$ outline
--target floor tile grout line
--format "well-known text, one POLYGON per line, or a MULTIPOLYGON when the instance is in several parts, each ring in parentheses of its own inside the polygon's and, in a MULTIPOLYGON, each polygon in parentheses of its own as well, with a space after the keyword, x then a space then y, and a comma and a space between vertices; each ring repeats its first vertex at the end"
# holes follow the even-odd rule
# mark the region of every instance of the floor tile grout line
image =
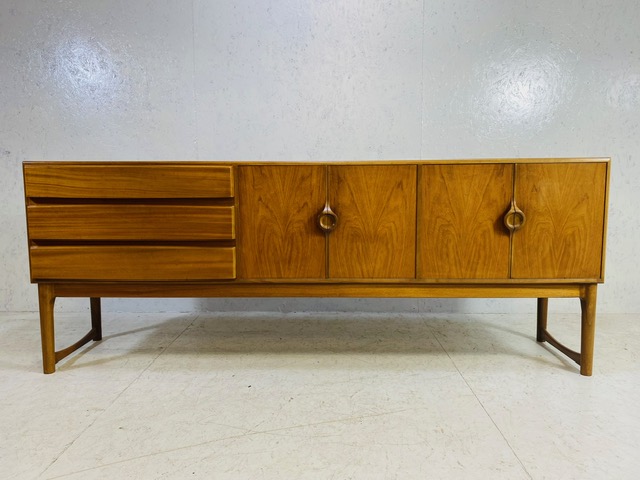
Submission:
POLYGON ((447 350, 445 349, 440 340, 434 332, 433 335, 436 340, 452 363, 459 375, 466 385, 469 390, 474 396, 476 400, 501 436, 518 462, 525 473, 531 480, 533 478, 524 465, 522 461, 519 457, 501 429, 500 429, 492 416, 490 415, 485 406, 467 380, 447 350))
MULTIPOLYGON (((200 317, 200 314, 196 314, 188 325, 163 349, 154 357, 153 357, 149 363, 131 383, 121 393, 118 398, 136 382, 151 366, 155 364, 156 360, 161 356, 188 330, 189 330, 200 317)), ((118 399, 116 398, 114 402, 118 399)))
MULTIPOLYGON (((198 313, 187 326, 163 349, 153 358, 149 362, 142 371, 129 382, 103 410, 70 442, 55 457, 37 477, 42 478, 46 473, 58 460, 68 450, 99 420, 118 400, 134 383, 138 381, 141 377, 155 362, 163 353, 167 350, 197 321, 200 316, 198 313)), ((53 477, 57 479, 61 477, 53 477)))
POLYGON ((71 475, 75 475, 103 468, 126 463, 144 458, 167 454, 198 447, 214 443, 230 440, 236 440, 245 437, 257 435, 274 435, 278 432, 301 428, 318 426, 322 425, 366 419, 401 413, 408 411, 417 410, 416 408, 407 408, 403 409, 374 413, 374 414, 354 416, 303 424, 292 425, 266 430, 255 430, 232 426, 232 428, 236 428, 247 431, 240 434, 232 435, 205 441, 199 443, 177 447, 172 449, 154 452, 93 467, 67 473, 57 476, 46 479, 51 480, 61 479, 71 475))

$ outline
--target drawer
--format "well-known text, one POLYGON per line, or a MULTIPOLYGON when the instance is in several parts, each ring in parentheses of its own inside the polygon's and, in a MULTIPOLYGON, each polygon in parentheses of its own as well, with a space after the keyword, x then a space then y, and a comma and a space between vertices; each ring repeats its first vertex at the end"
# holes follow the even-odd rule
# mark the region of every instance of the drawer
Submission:
POLYGON ((218 165, 174 163, 111 162, 107 163, 97 162, 67 163, 59 162, 24 163, 25 193, 27 197, 62 198, 99 198, 103 199, 116 198, 130 199, 137 198, 229 198, 234 196, 233 166, 218 165))
POLYGON ((112 204, 32 204, 27 207, 27 216, 30 239, 35 240, 121 240, 166 241, 231 240, 235 238, 235 219, 233 206, 196 205, 112 204))
POLYGON ((130 281, 189 281, 231 279, 235 279, 235 247, 177 246, 83 245, 81 246, 32 246, 30 249, 32 281, 61 280, 130 281))

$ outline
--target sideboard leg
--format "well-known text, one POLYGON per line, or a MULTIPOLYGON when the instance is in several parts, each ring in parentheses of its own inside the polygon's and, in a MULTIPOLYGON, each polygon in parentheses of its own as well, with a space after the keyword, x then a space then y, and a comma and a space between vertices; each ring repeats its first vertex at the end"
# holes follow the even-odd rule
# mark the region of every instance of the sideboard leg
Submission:
POLYGON ((580 371, 581 375, 588 376, 592 376, 593 357, 594 347, 597 286, 596 284, 585 285, 583 294, 580 299, 581 303, 581 341, 580 364, 580 371))
POLYGON ((545 332, 547 328, 548 308, 548 298, 537 298, 537 331, 536 340, 539 342, 545 342, 545 332))
POLYGON ((41 338, 43 361, 43 372, 46 374, 54 373, 56 361, 55 356, 55 342, 54 319, 54 307, 55 299, 53 286, 49 284, 38 284, 39 307, 40 317, 41 338))
POLYGON ((101 305, 101 299, 97 297, 90 298, 90 303, 91 319, 92 329, 94 333, 93 338, 94 341, 98 341, 102 340, 102 328, 101 305))

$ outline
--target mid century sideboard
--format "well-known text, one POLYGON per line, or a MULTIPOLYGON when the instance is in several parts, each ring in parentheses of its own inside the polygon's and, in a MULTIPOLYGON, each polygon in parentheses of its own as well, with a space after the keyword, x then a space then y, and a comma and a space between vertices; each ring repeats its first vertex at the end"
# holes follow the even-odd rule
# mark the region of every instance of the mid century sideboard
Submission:
POLYGON ((597 284, 603 282, 610 160, 602 158, 574 159, 523 159, 312 163, 200 162, 73 162, 63 161, 27 162, 23 164, 31 281, 38 284, 44 373, 55 372, 56 363, 91 340, 102 339, 100 297, 262 297, 285 296, 360 297, 520 297, 537 299, 537 341, 550 343, 579 364, 581 375, 592 374, 597 284), (91 330, 67 349, 56 350, 54 330, 54 302, 57 297, 90 297, 91 330), (576 297, 581 303, 581 351, 570 350, 547 331, 548 298, 576 297))

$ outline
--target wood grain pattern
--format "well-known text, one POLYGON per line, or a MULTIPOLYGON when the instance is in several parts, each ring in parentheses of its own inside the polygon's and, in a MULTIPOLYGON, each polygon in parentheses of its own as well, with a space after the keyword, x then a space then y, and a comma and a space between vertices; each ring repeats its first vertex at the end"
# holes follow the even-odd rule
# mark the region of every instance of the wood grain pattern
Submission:
POLYGON ((596 280, 600 278, 603 241, 603 226, 605 213, 606 163, 566 164, 527 164, 517 166, 515 194, 518 204, 527 217, 525 226, 513 235, 513 278, 535 279, 540 278, 588 278, 596 280))
POLYGON ((34 204, 27 207, 27 216, 30 239, 35 240, 110 240, 167 241, 225 240, 234 238, 234 206, 114 204, 34 204))
POLYGON ((25 193, 27 197, 76 198, 223 198, 234 197, 233 167, 229 165, 187 165, 135 162, 114 164, 102 162, 90 162, 71 164, 49 162, 45 163, 24 163, 25 193))
POLYGON ((125 245, 121 246, 34 246, 30 247, 32 281, 65 280, 108 281, 185 281, 231 279, 235 278, 235 247, 152 246, 125 245))
POLYGON ((503 216, 511 201, 513 180, 513 165, 503 164, 484 164, 480 165, 423 165, 419 167, 420 173, 418 255, 418 277, 434 279, 506 279, 509 275, 509 233, 503 225, 503 216))
POLYGON ((239 268, 239 278, 254 279, 287 279, 325 278, 325 237, 316 224, 316 219, 325 204, 326 187, 325 166, 239 166, 238 190, 239 216, 238 246, 241 257, 239 268))
POLYGON ((339 218, 337 226, 329 235, 329 278, 415 278, 416 194, 416 165, 369 165, 365 166, 330 166, 329 203, 339 218))

